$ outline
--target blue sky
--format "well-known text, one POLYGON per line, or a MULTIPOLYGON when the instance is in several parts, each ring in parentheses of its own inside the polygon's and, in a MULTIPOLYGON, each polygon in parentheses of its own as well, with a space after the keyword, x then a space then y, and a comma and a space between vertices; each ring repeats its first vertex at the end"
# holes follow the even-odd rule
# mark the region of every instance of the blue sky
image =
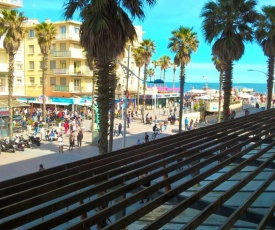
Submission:
MULTIPOLYGON (((211 61, 211 45, 205 43, 202 28, 201 30, 202 18, 200 18, 201 10, 207 0, 175 0, 171 1, 163 0, 158 0, 156 6, 146 10, 146 18, 142 21, 135 20, 133 25, 142 25, 144 33, 143 39, 150 39, 154 41, 156 45, 156 52, 151 60, 156 60, 165 55, 169 55, 173 61, 174 55, 167 48, 168 40, 173 30, 179 28, 179 26, 190 27, 197 33, 200 44, 196 53, 192 54, 191 61, 186 68, 186 82, 205 82, 206 77, 209 82, 218 82, 219 74, 216 70, 211 61)), ((261 47, 255 42, 245 44, 245 52, 243 56, 239 61, 234 63, 233 80, 234 83, 266 83, 266 77, 264 73, 247 71, 250 69, 258 70, 263 72, 267 72, 267 57, 264 56, 261 47)), ((24 8, 21 9, 28 18, 38 18, 41 22, 48 18, 54 21, 63 20, 62 13, 63 0, 49 0, 45 1, 37 0, 23 0, 24 8)), ((275 5, 275 0, 258 0, 257 10, 260 10, 263 5, 275 5)), ((172 67, 166 73, 166 81, 172 81, 172 67)), ((176 75, 178 80, 179 70, 177 70, 176 75)), ((157 75, 160 76, 160 70, 157 70, 157 75)))

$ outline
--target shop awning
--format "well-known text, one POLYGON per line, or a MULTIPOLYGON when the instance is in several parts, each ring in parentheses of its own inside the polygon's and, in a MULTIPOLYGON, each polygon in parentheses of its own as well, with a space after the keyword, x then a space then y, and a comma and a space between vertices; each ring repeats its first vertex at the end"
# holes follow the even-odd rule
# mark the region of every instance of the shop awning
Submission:
MULTIPOLYGON (((30 105, 19 101, 17 100, 13 100, 11 104, 12 108, 21 107, 29 107, 30 105)), ((0 100, 0 108, 8 108, 8 100, 0 100)))

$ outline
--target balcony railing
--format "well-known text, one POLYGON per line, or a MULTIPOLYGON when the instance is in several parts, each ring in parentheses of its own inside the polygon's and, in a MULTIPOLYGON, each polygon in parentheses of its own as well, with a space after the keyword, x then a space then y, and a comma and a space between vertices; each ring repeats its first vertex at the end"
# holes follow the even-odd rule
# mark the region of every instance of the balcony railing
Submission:
POLYGON ((0 0, 0 6, 1 4, 17 7, 23 7, 23 5, 22 0, 0 0))
POLYGON ((53 89, 54 91, 63 92, 69 92, 69 86, 55 85, 54 84, 53 89))
POLYGON ((53 73, 56 74, 69 74, 69 69, 64 69, 60 68, 62 69, 53 69, 53 73))
POLYGON ((51 53, 52 53, 54 57, 71 57, 71 52, 69 51, 51 51, 51 53))
POLYGON ((74 34, 60 33, 62 34, 57 34, 55 37, 56 40, 77 40, 79 41, 80 39, 79 34, 74 34))

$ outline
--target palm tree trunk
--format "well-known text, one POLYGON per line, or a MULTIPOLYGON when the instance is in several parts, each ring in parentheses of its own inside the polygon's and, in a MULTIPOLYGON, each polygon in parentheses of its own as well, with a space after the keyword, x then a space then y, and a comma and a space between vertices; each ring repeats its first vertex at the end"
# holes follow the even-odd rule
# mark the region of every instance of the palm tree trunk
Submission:
POLYGON ((97 100, 98 104, 98 113, 100 126, 99 131, 99 152, 100 154, 104 154, 108 152, 108 125, 109 127, 108 120, 109 101, 109 93, 105 93, 110 91, 109 90, 109 74, 112 69, 111 61, 107 62, 102 61, 98 60, 97 63, 97 69, 95 70, 96 80, 98 87, 98 96, 97 100))
POLYGON ((9 67, 8 84, 8 89, 9 93, 8 98, 9 118, 9 138, 11 139, 13 135, 13 110, 12 105, 13 95, 13 91, 14 73, 14 55, 13 53, 9 53, 9 67))
MULTIPOLYGON (((111 72, 113 73, 110 73, 110 79, 109 77, 110 85, 110 97, 109 95, 110 101, 109 100, 110 106, 110 128, 109 147, 109 151, 110 153, 113 149, 113 132, 114 122, 115 114, 114 116, 115 104, 115 91, 117 83, 116 79, 116 75, 115 72, 111 72)), ((113 61, 112 66, 113 64, 113 70, 117 69, 116 68, 116 65, 113 61)))
POLYGON ((163 85, 163 94, 165 91, 165 69, 164 69, 163 82, 164 82, 163 85))
POLYGON ((174 68, 173 73, 173 77, 172 90, 173 94, 174 92, 174 88, 175 78, 175 74, 176 70, 174 68))
POLYGON ((183 63, 181 63, 180 69, 181 67, 180 74, 180 101, 179 118, 179 133, 183 132, 182 131, 182 127, 183 111, 183 106, 184 92, 185 76, 185 67, 183 63))
MULTIPOLYGON (((95 76, 93 76, 92 83, 93 84, 92 89, 92 108, 91 112, 92 114, 91 129, 92 134, 93 136, 94 126, 95 120, 95 116, 94 107, 95 101, 94 96, 95 94, 94 90, 95 92, 95 76)), ((92 139, 93 141, 93 137, 92 135, 92 139)))
POLYGON ((223 121, 225 121, 229 120, 229 116, 228 112, 230 108, 229 109, 230 103, 231 94, 232 84, 232 72, 233 68, 232 65, 233 65, 232 61, 228 61, 225 66, 225 74, 223 86, 224 93, 224 97, 223 114, 223 121))
POLYGON ((221 116, 220 112, 221 108, 222 92, 222 81, 223 71, 220 71, 220 77, 219 81, 220 85, 219 86, 219 97, 218 106, 219 104, 218 110, 218 114, 217 123, 220 123, 220 114, 221 116))
POLYGON ((46 75, 47 67, 48 55, 46 54, 44 55, 43 56, 43 62, 42 79, 42 89, 43 101, 42 114, 42 118, 44 122, 46 119, 46 75))
POLYGON ((144 115, 145 115, 146 98, 146 87, 147 73, 146 74, 147 70, 147 66, 149 65, 145 64, 144 69, 144 77, 143 92, 143 102, 142 117, 142 122, 145 123, 144 115))
POLYGON ((138 71, 138 83, 137 98, 137 112, 139 109, 139 95, 140 81, 141 68, 139 66, 138 71))
POLYGON ((273 92, 274 76, 273 78, 274 74, 274 56, 270 56, 268 60, 268 71, 267 88, 267 109, 268 111, 271 107, 271 103, 273 94, 272 90, 273 92))

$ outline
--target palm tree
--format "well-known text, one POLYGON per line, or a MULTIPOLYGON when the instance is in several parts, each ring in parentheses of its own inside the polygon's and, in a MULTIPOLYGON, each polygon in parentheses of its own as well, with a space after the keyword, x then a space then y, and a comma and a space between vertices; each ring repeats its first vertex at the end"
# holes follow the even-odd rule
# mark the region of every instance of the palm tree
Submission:
POLYGON ((217 56, 213 55, 212 58, 213 64, 214 62, 215 67, 219 72, 220 76, 219 77, 219 98, 218 105, 219 103, 218 111, 218 115, 217 122, 220 123, 220 110, 221 106, 222 92, 223 72, 224 74, 224 66, 220 60, 219 60, 217 56))
MULTIPOLYGON (((156 76, 156 69, 159 65, 158 61, 157 60, 153 60, 152 63, 154 66, 154 72, 156 76)), ((154 75, 154 80, 156 80, 156 78, 154 75)))
POLYGON ((256 38, 258 42, 261 46, 265 55, 268 57, 268 69, 267 90, 267 109, 270 109, 271 107, 272 96, 273 92, 272 93, 274 82, 274 68, 275 46, 275 35, 274 37, 275 31, 274 23, 275 21, 275 6, 265 6, 262 8, 263 14, 260 14, 259 19, 256 24, 256 38))
POLYGON ((24 13, 13 10, 5 9, 1 11, 2 16, 0 18, 0 38, 5 35, 3 46, 9 56, 9 62, 8 85, 8 92, 9 90, 8 97, 9 119, 9 138, 12 138, 13 134, 12 123, 13 119, 12 98, 13 94, 14 72, 14 57, 17 52, 19 48, 21 43, 25 36, 25 29, 23 26, 24 21, 28 19, 22 14, 24 13))
POLYGON ((175 86, 174 88, 175 80, 175 76, 176 70, 178 66, 174 61, 173 66, 173 80, 172 87, 172 91, 174 94, 174 90, 175 86))
POLYGON ((108 112, 113 101, 115 91, 112 85, 116 82, 115 77, 116 57, 123 52, 127 41, 133 42, 136 37, 136 32, 132 22, 132 18, 138 17, 139 19, 143 19, 145 17, 143 9, 145 3, 151 6, 155 4, 156 0, 144 0, 139 2, 138 6, 135 1, 124 4, 117 0, 103 1, 92 1, 86 0, 82 1, 66 0, 64 8, 65 6, 64 14, 66 19, 72 19, 75 12, 80 12, 80 16, 82 23, 80 30, 80 42, 91 58, 95 59, 97 68, 95 72, 98 89, 98 103, 100 119, 99 141, 99 150, 100 154, 108 153, 108 112), (127 14, 126 11, 131 13, 131 20, 127 14))
POLYGON ((197 50, 199 42, 197 37, 197 33, 193 32, 193 28, 189 28, 180 26, 179 29, 172 31, 172 33, 173 37, 169 38, 170 43, 169 41, 168 47, 170 50, 176 54, 174 60, 176 64, 176 65, 180 66, 180 104, 179 125, 179 133, 183 132, 182 131, 182 123, 183 103, 184 95, 185 73, 185 66, 190 62, 191 58, 191 54, 197 50))
POLYGON ((170 67, 171 63, 171 58, 169 56, 165 55, 163 56, 159 59, 159 65, 161 69, 161 71, 162 69, 164 73, 163 76, 163 92, 164 94, 165 80, 165 74, 166 70, 170 67))
POLYGON ((149 68, 148 70, 147 68, 147 74, 148 74, 150 78, 150 82, 151 84, 151 79, 155 74, 154 69, 153 68, 149 68))
POLYGON ((143 50, 141 47, 138 47, 133 49, 133 55, 135 63, 138 68, 138 82, 137 99, 137 109, 139 109, 139 99, 140 85, 141 73, 141 69, 144 64, 143 53, 142 54, 143 50))
POLYGON ((144 68, 144 76, 143 93, 143 103, 142 116, 142 120, 143 124, 145 122, 144 117, 145 112, 146 96, 146 90, 147 72, 147 67, 149 64, 153 53, 155 53, 155 46, 154 41, 153 41, 149 39, 145 39, 140 45, 143 50, 143 52, 142 52, 145 65, 144 68))
POLYGON ((38 38, 38 42, 42 55, 43 55, 42 60, 42 87, 43 103, 43 107, 42 111, 43 115, 43 121, 45 121, 46 117, 46 105, 45 101, 46 93, 46 76, 47 70, 48 56, 51 49, 52 42, 57 32, 56 28, 54 27, 52 23, 42 22, 44 23, 38 24, 36 25, 35 29, 35 33, 37 40, 38 38))
POLYGON ((229 119, 228 111, 229 111, 232 82, 233 62, 239 60, 242 56, 244 52, 244 41, 253 41, 253 31, 251 27, 255 21, 257 14, 255 10, 256 2, 255 0, 218 0, 216 1, 210 1, 204 5, 201 15, 203 18, 202 26, 204 31, 205 39, 208 43, 212 43, 214 41, 212 48, 212 53, 218 57, 225 65, 225 75, 223 85, 224 94, 223 117, 225 121, 229 119))

